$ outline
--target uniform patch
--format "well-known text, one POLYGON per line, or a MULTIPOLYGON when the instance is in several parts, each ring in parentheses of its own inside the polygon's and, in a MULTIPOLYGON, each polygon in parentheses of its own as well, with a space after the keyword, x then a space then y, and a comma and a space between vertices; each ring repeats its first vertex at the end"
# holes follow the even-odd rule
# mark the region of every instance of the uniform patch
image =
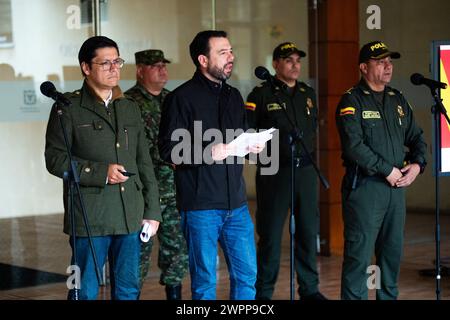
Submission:
POLYGON ((354 115, 356 110, 354 107, 348 107, 340 109, 340 116, 349 115, 354 115))
POLYGON ((402 107, 403 106, 398 105, 397 107, 397 111, 399 115, 399 117, 404 117, 405 115, 404 111, 402 107))
POLYGON ((381 119, 381 115, 380 114, 378 111, 363 111, 362 116, 363 119, 381 119))
POLYGON ((303 88, 298 89, 302 92, 306 92, 307 91, 303 88))
POLYGON ((363 93, 367 95, 370 95, 370 92, 366 90, 363 90, 363 93))
POLYGON ((314 106, 311 98, 308 97, 307 100, 307 107, 310 109, 314 108, 314 106))
POLYGON ((272 103, 267 105, 267 110, 270 111, 280 110, 283 108, 277 103, 272 103))
POLYGON ((387 91, 388 95, 393 96, 395 96, 395 93, 393 91, 389 91, 388 93, 387 91))
POLYGON ((245 105, 245 109, 252 111, 254 111, 256 108, 256 104, 251 102, 246 102, 245 105))

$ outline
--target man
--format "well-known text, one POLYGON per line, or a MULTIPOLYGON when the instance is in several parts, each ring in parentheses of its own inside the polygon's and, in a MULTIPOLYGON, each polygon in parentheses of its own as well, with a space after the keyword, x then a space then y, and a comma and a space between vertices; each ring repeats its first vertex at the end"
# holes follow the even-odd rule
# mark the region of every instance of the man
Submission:
MULTIPOLYGON (((246 120, 243 101, 239 91, 226 83, 232 72, 234 57, 230 43, 225 31, 208 31, 199 32, 190 44, 190 55, 197 69, 192 79, 183 84, 167 96, 163 108, 159 136, 159 150, 162 159, 177 165, 175 172, 178 208, 181 212, 182 227, 188 248, 192 299, 216 299, 216 272, 217 242, 219 242, 223 250, 230 274, 230 299, 255 299, 256 259, 253 225, 247 206, 245 183, 242 174, 243 167, 234 156, 226 159, 232 151, 231 147, 222 142, 227 130, 246 130, 246 120), (220 135, 211 148, 205 140, 212 132, 220 135), (180 152, 179 145, 188 144, 180 152), (187 138, 179 142, 180 135, 187 138)), ((256 146, 249 151, 258 152, 263 149, 256 146)))
MULTIPOLYGON (((85 79, 81 89, 65 95, 71 102, 71 106, 62 108, 62 120, 67 131, 68 142, 73 158, 77 163, 76 169, 80 178, 80 190, 84 200, 93 244, 99 267, 103 266, 109 256, 112 299, 137 299, 139 295, 139 261, 140 247, 139 232, 143 223, 148 222, 156 231, 161 220, 158 189, 138 105, 124 97, 118 85, 120 70, 124 62, 119 56, 118 46, 113 40, 102 36, 88 38, 81 46, 78 57, 82 73, 85 79), (130 176, 124 175, 126 171, 135 175, 130 176)), ((80 299, 97 299, 98 284, 93 261, 79 203, 75 194, 75 204, 73 208, 67 208, 68 187, 64 183, 64 201, 65 207, 64 232, 72 236, 69 213, 75 216, 76 241, 70 238, 71 247, 76 250, 77 263, 81 271, 80 299)), ((49 172, 60 178, 70 168, 62 131, 56 111, 52 110, 47 128, 45 154, 46 165, 49 172)))
MULTIPOLYGON (((180 216, 176 208, 175 187, 173 169, 169 164, 160 159, 157 145, 158 131, 161 114, 161 105, 169 91, 164 88, 168 80, 168 73, 166 64, 171 62, 164 57, 163 50, 146 50, 135 53, 137 84, 124 93, 134 99, 140 107, 151 156, 155 169, 155 174, 158 181, 162 216, 163 220, 158 231, 159 246, 158 265, 161 270, 160 284, 165 286, 166 295, 168 300, 181 300, 182 280, 187 272, 188 262, 186 243, 182 234, 180 224, 180 216)), ((141 284, 142 285, 150 267, 150 260, 153 243, 153 238, 150 241, 142 244, 140 268, 141 284)))
POLYGON ((392 59, 400 58, 400 53, 389 51, 386 45, 378 40, 366 44, 361 48, 359 56, 360 82, 343 95, 336 111, 336 119, 341 141, 343 163, 346 171, 342 184, 342 198, 344 226, 344 257, 341 284, 341 299, 368 299, 368 276, 374 274, 380 286, 376 292, 376 299, 396 299, 398 295, 398 280, 402 251, 405 216, 405 187, 409 186, 424 169, 426 164, 425 154, 426 148, 422 130, 417 126, 410 105, 399 91, 388 86, 393 74, 392 59), (371 258, 375 251, 376 266, 371 266, 371 258))
POLYGON ((257 254, 258 270, 256 286, 258 299, 264 300, 271 299, 279 271, 283 229, 291 202, 291 150, 289 142, 289 135, 295 132, 300 133, 307 150, 302 149, 299 140, 295 145, 295 195, 296 203, 295 218, 296 222, 295 239, 295 266, 301 299, 310 300, 322 300, 327 299, 318 291, 319 280, 316 261, 316 251, 317 235, 319 228, 317 178, 311 159, 315 159, 317 119, 317 109, 314 89, 297 80, 301 70, 301 58, 306 56, 305 52, 299 49, 291 42, 285 42, 278 45, 273 52, 273 66, 276 76, 254 88, 247 98, 246 107, 249 126, 256 129, 267 129, 273 127, 279 129, 279 146, 271 145, 272 149, 279 147, 280 167, 275 175, 266 175, 260 170, 264 165, 258 162, 256 177, 256 191, 257 199, 256 226, 259 237, 257 254))

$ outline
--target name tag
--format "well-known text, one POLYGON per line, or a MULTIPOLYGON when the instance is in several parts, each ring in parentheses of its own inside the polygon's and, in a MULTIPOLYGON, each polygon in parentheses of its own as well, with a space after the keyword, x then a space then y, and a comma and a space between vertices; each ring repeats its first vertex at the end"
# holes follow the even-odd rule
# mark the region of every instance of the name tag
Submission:
POLYGON ((272 103, 267 105, 267 110, 270 111, 280 110, 283 108, 277 103, 272 103))
POLYGON ((362 116, 363 119, 381 119, 381 117, 379 111, 363 111, 362 116))

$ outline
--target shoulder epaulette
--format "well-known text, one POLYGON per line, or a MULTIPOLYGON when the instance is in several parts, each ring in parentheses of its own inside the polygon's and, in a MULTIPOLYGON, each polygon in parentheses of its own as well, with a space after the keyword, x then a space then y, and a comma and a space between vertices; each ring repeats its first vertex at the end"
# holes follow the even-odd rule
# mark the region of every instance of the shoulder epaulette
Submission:
POLYGON ((391 87, 387 87, 387 91, 389 95, 402 95, 402 92, 396 89, 391 87))
POLYGON ((81 90, 76 90, 72 92, 65 92, 64 95, 66 98, 72 99, 75 98, 80 98, 81 96, 81 90))
POLYGON ((350 88, 343 93, 345 94, 352 94, 352 91, 356 88, 352 87, 350 88))
POLYGON ((313 89, 311 86, 306 83, 302 81, 300 81, 298 82, 299 86, 308 88, 313 89))

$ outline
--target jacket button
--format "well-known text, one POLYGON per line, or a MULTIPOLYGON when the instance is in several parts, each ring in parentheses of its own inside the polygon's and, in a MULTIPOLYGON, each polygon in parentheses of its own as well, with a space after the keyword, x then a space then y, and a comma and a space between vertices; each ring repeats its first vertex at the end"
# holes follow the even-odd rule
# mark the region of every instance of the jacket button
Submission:
POLYGON ((91 170, 91 168, 87 167, 83 170, 87 173, 89 173, 91 170))
POLYGON ((125 187, 123 186, 121 186, 121 191, 124 192, 125 191, 125 187))
POLYGON ((120 148, 120 143, 116 143, 116 147, 119 148, 120 148))

